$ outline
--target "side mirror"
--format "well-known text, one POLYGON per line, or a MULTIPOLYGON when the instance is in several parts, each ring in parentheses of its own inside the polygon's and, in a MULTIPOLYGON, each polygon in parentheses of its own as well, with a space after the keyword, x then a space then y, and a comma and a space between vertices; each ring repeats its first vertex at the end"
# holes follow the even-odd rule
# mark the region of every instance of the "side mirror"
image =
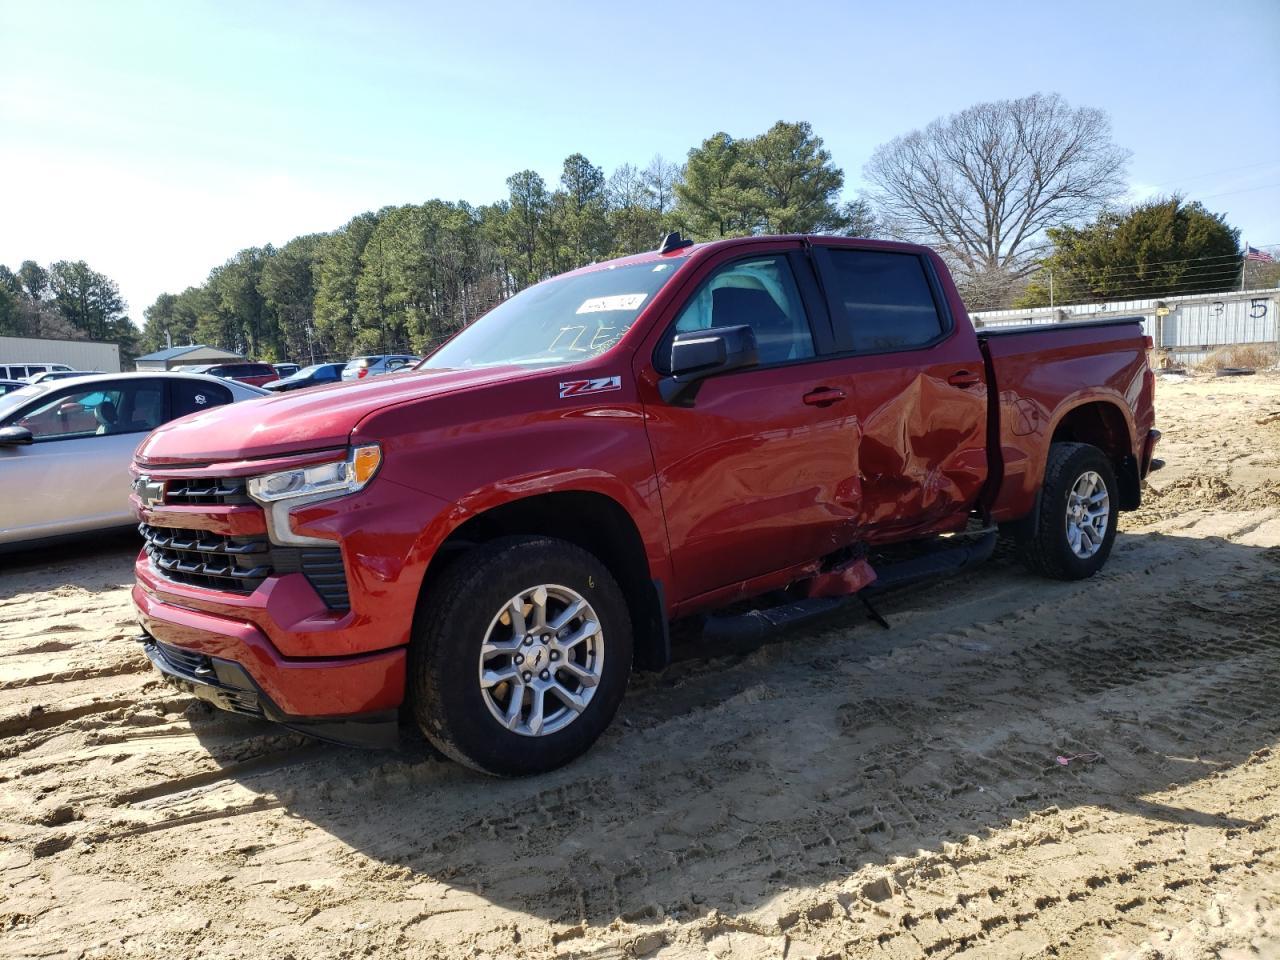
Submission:
POLYGON ((29 445, 33 443, 33 435, 28 428, 20 426, 9 426, 0 428, 0 446, 10 446, 29 445))
POLYGON ((700 382, 710 377, 758 365, 758 352, 754 332, 749 325, 735 325, 679 333, 672 339, 671 350, 670 375, 662 380, 659 386, 664 400, 675 405, 691 405, 700 382))

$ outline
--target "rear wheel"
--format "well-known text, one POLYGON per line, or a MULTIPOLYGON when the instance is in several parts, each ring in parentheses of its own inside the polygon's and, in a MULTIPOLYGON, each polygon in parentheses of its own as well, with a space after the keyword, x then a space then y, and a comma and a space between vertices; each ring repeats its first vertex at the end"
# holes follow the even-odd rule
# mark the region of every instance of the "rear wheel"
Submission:
POLYGON ((483 545, 460 557, 433 586, 419 613, 409 657, 411 707, 423 734, 447 756, 487 773, 512 776, 552 770, 586 751, 610 723, 624 694, 632 657, 631 625, 623 595, 606 567, 593 555, 572 544, 549 538, 511 537, 483 545))
POLYGON ((1101 450, 1089 444, 1064 442, 1051 445, 1037 514, 1029 518, 1019 539, 1020 557, 1031 571, 1057 579, 1076 580, 1090 577, 1106 563, 1114 541, 1117 525, 1118 489, 1112 465, 1101 450))

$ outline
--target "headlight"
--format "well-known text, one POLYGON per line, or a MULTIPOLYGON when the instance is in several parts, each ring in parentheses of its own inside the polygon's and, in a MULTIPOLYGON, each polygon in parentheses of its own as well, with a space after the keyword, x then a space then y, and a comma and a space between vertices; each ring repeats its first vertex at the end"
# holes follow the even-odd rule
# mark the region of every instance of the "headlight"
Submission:
POLYGON ((376 443, 352 449, 347 459, 318 465, 273 473, 250 479, 248 486, 249 496, 262 503, 305 497, 315 500, 357 492, 373 478, 381 464, 381 449, 376 443))
POLYGON ((272 542, 283 545, 314 545, 333 546, 333 540, 304 536, 293 531, 289 515, 291 510, 299 506, 351 494, 363 489, 376 474, 381 464, 382 456, 380 448, 376 443, 353 448, 346 459, 254 477, 247 482, 249 496, 265 508, 269 536, 272 542))

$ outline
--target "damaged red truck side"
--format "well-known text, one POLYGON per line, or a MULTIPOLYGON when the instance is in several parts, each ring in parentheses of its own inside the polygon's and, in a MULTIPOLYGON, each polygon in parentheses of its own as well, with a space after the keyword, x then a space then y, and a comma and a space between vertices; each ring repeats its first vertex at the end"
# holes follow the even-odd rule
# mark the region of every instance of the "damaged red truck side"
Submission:
POLYGON ((985 558, 1001 530, 1035 571, 1065 580, 1091 576, 1108 558, 1120 510, 1137 508, 1157 439, 1146 341, 1138 319, 975 331, 943 262, 926 247, 821 237, 747 237, 694 246, 672 234, 658 251, 587 267, 528 288, 468 327, 412 372, 219 407, 161 427, 138 450, 133 498, 145 540, 133 593, 149 658, 169 680, 222 707, 346 742, 381 743, 405 714, 446 754, 485 771, 510 775, 551 769, 586 750, 613 718, 633 666, 660 667, 669 659, 669 622, 700 613, 712 634, 751 632, 822 613, 881 588, 985 558), (897 566, 881 561, 893 543, 923 542, 897 566))

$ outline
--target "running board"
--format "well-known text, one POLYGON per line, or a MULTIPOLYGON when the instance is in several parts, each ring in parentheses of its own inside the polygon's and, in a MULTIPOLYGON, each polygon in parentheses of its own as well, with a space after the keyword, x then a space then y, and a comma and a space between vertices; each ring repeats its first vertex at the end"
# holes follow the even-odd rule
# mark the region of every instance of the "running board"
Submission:
POLYGON ((991 524, 980 528, 968 529, 947 533, 940 534, 939 539, 947 542, 951 542, 956 540, 983 537, 992 533, 998 533, 999 527, 997 524, 991 524))
MULTIPOLYGON (((894 588, 932 578, 951 574, 990 558, 995 548, 999 533, 992 529, 975 542, 948 548, 890 565, 876 571, 877 577, 873 583, 856 593, 838 597, 809 598, 727 616, 709 615, 703 625, 704 638, 714 641, 738 641, 762 639, 779 630, 788 629, 827 616, 857 601, 865 604, 869 598, 894 588)), ((873 608, 869 608, 873 619, 887 626, 873 608)))
POLYGON ((877 579, 862 591, 863 595, 874 596, 888 590, 935 577, 949 575, 986 560, 993 554, 998 538, 998 532, 993 530, 986 533, 979 539, 970 543, 930 553, 893 564, 877 572, 877 579))
POLYGON ((832 613, 848 605, 857 598, 857 594, 841 597, 810 598, 766 608, 749 610, 744 613, 724 616, 710 615, 704 620, 703 635, 705 639, 715 641, 739 641, 761 639, 776 631, 790 628, 819 618, 832 613))

